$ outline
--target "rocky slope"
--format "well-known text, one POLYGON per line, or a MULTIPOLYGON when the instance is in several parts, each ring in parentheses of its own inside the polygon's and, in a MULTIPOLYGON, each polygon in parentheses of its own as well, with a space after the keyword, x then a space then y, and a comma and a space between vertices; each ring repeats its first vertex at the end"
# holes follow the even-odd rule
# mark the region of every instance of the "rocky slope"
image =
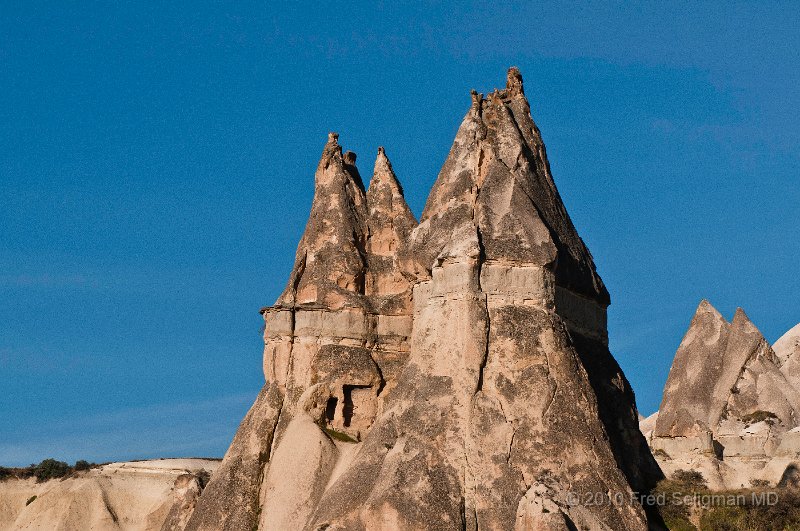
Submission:
POLYGON ((161 460, 114 463, 80 473, 63 480, 54 479, 38 484, 34 478, 0 480, 0 531, 22 530, 80 531, 89 529, 131 531, 170 531, 183 529, 202 490, 205 479, 202 471, 211 472, 219 465, 219 461, 198 459, 165 459, 161 460))
POLYGON ((589 252, 573 226, 556 189, 538 128, 533 122, 518 70, 510 69, 505 89, 484 97, 476 92, 417 225, 383 149, 379 150, 370 186, 366 191, 351 152, 343 152, 336 134, 330 134, 315 175, 315 198, 287 285, 276 303, 262 311, 265 320, 264 387, 238 431, 220 467, 198 501, 187 530, 387 529, 647 529, 647 517, 631 493, 648 489, 661 475, 638 428, 633 392, 607 347, 606 312, 610 299, 589 252), (571 496, 611 495, 618 503, 575 504, 571 496))
POLYGON ((781 363, 781 370, 788 380, 792 382, 798 387, 800 387, 800 323, 777 340, 773 346, 774 351, 781 363))
POLYGON ((800 451, 800 384, 794 368, 797 337, 791 332, 776 344, 781 354, 776 352, 742 310, 738 309, 732 321, 727 322, 708 301, 702 301, 675 356, 658 413, 641 422, 641 426, 662 468, 668 475, 679 469, 701 470, 712 488, 740 488, 762 480, 777 485, 786 470, 793 470, 800 451))

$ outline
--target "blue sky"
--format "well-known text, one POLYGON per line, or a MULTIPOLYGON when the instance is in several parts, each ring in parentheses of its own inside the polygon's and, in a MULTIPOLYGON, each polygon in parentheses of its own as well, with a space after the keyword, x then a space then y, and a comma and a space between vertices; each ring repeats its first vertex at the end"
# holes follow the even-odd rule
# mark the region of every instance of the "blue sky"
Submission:
POLYGON ((315 7, 190 2, 156 7, 150 3, 25 3, 0 5, 0 465, 26 464, 46 458, 104 460, 167 456, 221 456, 262 383, 259 308, 273 302, 283 287, 310 207, 314 169, 329 130, 339 131, 341 144, 358 153, 362 173, 369 176, 377 147, 383 144, 418 216, 469 102, 470 88, 484 92, 503 85, 507 66, 520 66, 534 117, 542 131, 558 187, 611 292, 610 347, 633 384, 643 413, 657 409, 672 357, 700 298, 708 298, 728 317, 741 305, 771 342, 800 320, 799 164, 800 160, 800 11, 791 3, 528 4, 329 4, 315 7))

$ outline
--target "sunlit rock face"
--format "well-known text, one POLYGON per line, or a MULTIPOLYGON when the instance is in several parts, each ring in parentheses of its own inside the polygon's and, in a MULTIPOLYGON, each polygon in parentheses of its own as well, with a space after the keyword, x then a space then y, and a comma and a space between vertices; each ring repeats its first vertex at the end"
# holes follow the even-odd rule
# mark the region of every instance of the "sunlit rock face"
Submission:
POLYGON ((36 530, 81 531, 90 529, 121 531, 177 531, 184 528, 194 509, 208 477, 219 465, 219 460, 190 458, 111 463, 76 472, 68 477, 39 482, 34 478, 4 478, 0 483, 0 529, 5 531, 36 530))
POLYGON ((658 414, 642 422, 642 426, 663 470, 668 474, 676 470, 689 468, 701 470, 712 488, 732 488, 749 487, 755 481, 779 482, 787 467, 795 467, 800 447, 800 394, 794 366, 794 336, 791 330, 773 349, 742 309, 738 309, 732 321, 728 321, 706 300, 700 303, 673 361, 658 414))
POLYGON ((800 324, 798 324, 777 340, 773 346, 774 351, 781 363, 781 370, 789 381, 796 387, 800 386, 800 324))
POLYGON ((510 69, 505 89, 484 97, 476 92, 417 225, 384 150, 380 148, 369 188, 365 190, 352 153, 341 150, 336 133, 330 135, 317 169, 315 199, 287 286, 275 305, 262 310, 265 319, 264 388, 243 423, 221 466, 200 498, 186 529, 459 529, 647 529, 647 516, 631 494, 648 489, 661 475, 638 428, 633 392, 607 347, 606 310, 610 299, 589 252, 573 226, 553 181, 540 133, 532 119, 518 69, 510 69), (616 503, 576 505, 570 497, 597 494, 612 496, 616 503))

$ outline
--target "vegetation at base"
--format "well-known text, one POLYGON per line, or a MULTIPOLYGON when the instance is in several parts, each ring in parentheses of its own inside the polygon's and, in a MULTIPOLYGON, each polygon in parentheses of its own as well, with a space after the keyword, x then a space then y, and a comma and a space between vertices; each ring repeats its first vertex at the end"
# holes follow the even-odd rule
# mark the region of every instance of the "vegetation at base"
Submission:
POLYGON ((664 517, 664 522, 670 531, 697 531, 697 529, 689 520, 682 518, 673 519, 664 517))
POLYGON ((700 530, 731 531, 745 530, 752 531, 783 531, 800 529, 800 492, 794 489, 776 489, 731 491, 726 493, 734 495, 739 494, 743 495, 745 503, 740 505, 709 508, 702 513, 700 519, 700 530), (777 494, 777 502, 773 505, 761 503, 754 503, 754 492, 756 500, 759 495, 767 492, 773 492, 777 494))
POLYGON ((73 467, 75 471, 82 471, 91 469, 95 465, 85 460, 78 460, 73 467))
POLYGON ((665 479, 658 483, 652 494, 657 497, 662 496, 664 503, 658 506, 660 514, 670 530, 683 531, 690 531, 696 529, 690 520, 690 507, 682 503, 683 498, 688 495, 697 494, 704 494, 708 492, 707 485, 701 473, 695 471, 677 470, 670 479, 665 479))
POLYGON ((62 478, 70 474, 74 470, 66 462, 62 462, 51 458, 41 461, 34 469, 34 475, 39 483, 41 482, 56 478, 62 478))
POLYGON ((27 506, 31 504, 31 503, 37 499, 37 495, 33 495, 27 500, 25 505, 27 506))
POLYGON ((727 491, 710 491, 701 473, 694 471, 678 470, 668 479, 661 481, 653 491, 653 495, 663 497, 657 507, 667 527, 672 531, 779 531, 800 530, 800 490, 792 488, 770 487, 766 482, 754 480, 753 488, 727 491), (771 501, 767 497, 771 492, 774 497, 771 501), (687 497, 693 500, 687 503, 687 497))
POLYGON ((707 484, 703 476, 700 472, 692 470, 688 470, 678 469, 672 476, 671 481, 677 486, 685 490, 700 491, 707 491, 707 484))
POLYGON ((78 472, 87 471, 100 465, 83 460, 77 461, 74 466, 70 466, 68 463, 49 458, 44 460, 37 464, 32 464, 27 467, 0 467, 0 481, 11 479, 27 479, 35 476, 37 482, 43 482, 51 479, 64 478, 71 476, 78 472))
POLYGON ((660 449, 656 449, 652 452, 654 457, 670 460, 671 458, 667 452, 662 449, 658 448, 660 449))
POLYGON ((346 442, 357 443, 358 441, 347 434, 328 427, 323 428, 327 434, 333 438, 340 441, 346 442))
POLYGON ((741 420, 748 425, 756 424, 756 423, 764 421, 771 425, 776 421, 778 415, 768 411, 758 410, 754 412, 743 416, 741 420))

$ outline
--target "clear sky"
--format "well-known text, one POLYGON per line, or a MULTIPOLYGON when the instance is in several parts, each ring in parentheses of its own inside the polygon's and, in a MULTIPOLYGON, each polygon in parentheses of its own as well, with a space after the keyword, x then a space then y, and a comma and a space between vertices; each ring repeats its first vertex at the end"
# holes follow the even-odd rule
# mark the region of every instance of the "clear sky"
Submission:
POLYGON ((470 88, 484 92, 503 86, 507 66, 520 66, 534 117, 543 132, 557 186, 611 293, 610 346, 634 386, 642 413, 656 411, 674 352, 700 299, 707 298, 728 317, 741 305, 771 342, 800 320, 800 190, 800 11, 795 3, 506 4, 482 3, 348 6, 347 2, 328 2, 314 8, 240 3, 138 3, 4 2, 0 8, 0 465, 23 465, 46 458, 104 460, 167 456, 221 456, 262 383, 259 307, 273 303, 285 284, 312 200, 314 170, 329 130, 339 131, 342 145, 358 153, 361 173, 370 176, 377 146, 384 145, 417 216, 470 102, 470 88))

